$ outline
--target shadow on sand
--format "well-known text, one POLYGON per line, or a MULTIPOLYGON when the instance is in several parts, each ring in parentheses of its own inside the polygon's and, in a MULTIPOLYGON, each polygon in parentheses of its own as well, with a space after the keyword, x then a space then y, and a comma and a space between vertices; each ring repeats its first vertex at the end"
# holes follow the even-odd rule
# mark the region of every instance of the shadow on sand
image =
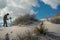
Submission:
POLYGON ((49 33, 48 31, 47 36, 50 38, 56 40, 60 40, 60 36, 54 35, 57 34, 53 32, 49 33))

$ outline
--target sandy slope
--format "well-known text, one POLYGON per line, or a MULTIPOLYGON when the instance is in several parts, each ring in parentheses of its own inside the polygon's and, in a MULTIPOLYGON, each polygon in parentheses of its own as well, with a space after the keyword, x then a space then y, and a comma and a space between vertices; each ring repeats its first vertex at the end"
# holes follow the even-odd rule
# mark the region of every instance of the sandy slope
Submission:
POLYGON ((48 31, 58 33, 60 34, 59 30, 60 32, 60 25, 58 24, 54 24, 47 21, 45 22, 44 23, 45 27, 48 28, 48 31))
MULTIPOLYGON (((2 27, 0 29, 0 40, 6 39, 5 38, 6 33, 10 34, 9 35, 10 40, 15 39, 17 39, 17 35, 20 35, 21 37, 28 34, 26 33, 28 32, 32 34, 32 35, 36 35, 34 34, 33 33, 35 27, 33 26, 26 27, 26 26, 21 27, 17 26, 13 26, 11 27, 4 27, 6 28, 2 27)), ((48 40, 46 37, 42 36, 36 36, 35 40, 36 38, 37 40, 37 37, 42 40, 48 40)))
POLYGON ((60 40, 60 24, 54 24, 47 21, 44 22, 46 28, 47 28, 50 33, 48 33, 48 37, 49 37, 55 40, 60 40))
MULTIPOLYGON (((30 31, 30 33, 32 33, 34 28, 36 27, 31 26, 33 27, 28 26, 30 27, 21 27, 17 26, 13 26, 11 27, 4 27, 6 28, 2 27, 0 29, 0 38, 3 38, 4 38, 6 33, 9 33, 10 40, 13 38, 18 38, 16 37, 18 33, 20 36, 24 36, 26 33, 26 32, 30 31)), ((42 40, 47 40, 47 38, 46 37, 48 37, 48 39, 56 40, 60 40, 60 25, 51 23, 46 21, 45 20, 44 24, 47 29, 48 27, 48 31, 51 32, 46 35, 48 36, 44 37, 42 37, 42 40)), ((1 40, 2 39, 0 39, 0 40, 1 40)))
POLYGON ((15 26, 11 27, 7 27, 3 28, 5 27, 0 28, 0 38, 4 38, 7 32, 8 34, 9 32, 10 38, 10 39, 15 38, 16 38, 17 35, 24 36, 25 35, 27 31, 32 32, 32 29, 34 28, 24 27, 15 26))

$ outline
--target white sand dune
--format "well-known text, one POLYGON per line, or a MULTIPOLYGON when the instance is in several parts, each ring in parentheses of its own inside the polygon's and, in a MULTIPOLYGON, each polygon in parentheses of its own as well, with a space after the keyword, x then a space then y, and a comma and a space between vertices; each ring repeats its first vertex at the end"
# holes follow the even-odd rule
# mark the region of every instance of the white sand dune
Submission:
POLYGON ((0 38, 4 38, 7 32, 10 36, 10 40, 11 39, 17 36, 17 35, 24 36, 26 33, 27 32, 29 31, 31 33, 33 30, 33 28, 29 27, 24 27, 15 26, 11 27, 7 27, 3 28, 5 27, 0 28, 0 38))
MULTIPOLYGON (((14 39, 12 38, 18 38, 16 37, 18 33, 21 37, 22 36, 26 35, 26 31, 27 32, 33 33, 33 31, 35 27, 31 26, 30 28, 30 26, 28 27, 24 26, 26 27, 13 26, 11 27, 4 27, 6 28, 2 27, 0 29, 0 38, 1 38, 5 39, 4 38, 7 32, 8 33, 9 33, 10 40, 14 39)), ((44 24, 46 28, 47 28, 50 33, 48 33, 46 37, 41 37, 44 38, 41 40, 45 40, 44 39, 47 40, 49 39, 54 40, 60 40, 60 25, 51 23, 46 21, 45 20, 44 24)), ((36 25, 35 24, 35 26, 36 26, 36 25)), ((0 40, 1 40, 2 39, 0 39, 0 40)))
POLYGON ((46 28, 49 30, 47 31, 51 33, 48 34, 48 38, 49 37, 55 40, 60 40, 60 24, 54 24, 50 22, 46 21, 44 23, 46 28))
POLYGON ((50 22, 46 21, 45 20, 44 24, 46 28, 47 28, 49 32, 54 32, 60 34, 60 31, 59 33, 60 29, 60 24, 54 24, 50 22))
MULTIPOLYGON (((17 35, 20 35, 21 37, 28 34, 26 33, 28 32, 32 35, 36 35, 34 34, 33 33, 35 27, 21 27, 17 26, 13 26, 11 27, 4 27, 6 28, 2 27, 0 29, 0 40, 6 39, 5 38, 6 33, 10 34, 9 35, 10 40, 15 39, 17 39, 17 35)), ((40 38, 38 39, 45 40, 49 40, 45 37, 41 36, 37 36, 35 36, 40 38)), ((36 37, 35 39, 37 39, 36 37)))

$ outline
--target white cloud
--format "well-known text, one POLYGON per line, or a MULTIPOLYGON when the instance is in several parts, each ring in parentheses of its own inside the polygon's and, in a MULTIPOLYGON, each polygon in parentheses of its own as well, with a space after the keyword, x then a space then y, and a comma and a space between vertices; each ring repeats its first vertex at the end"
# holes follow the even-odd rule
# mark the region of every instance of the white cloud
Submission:
POLYGON ((60 0, 40 0, 42 1, 46 4, 50 5, 53 9, 57 9, 57 7, 60 3, 60 0))
POLYGON ((6 5, 6 0, 0 0, 0 9, 4 8, 6 5))
POLYGON ((34 12, 32 8, 32 6, 38 6, 38 4, 37 4, 37 0, 7 0, 7 1, 6 0, 3 0, 3 1, 1 0, 0 9, 2 10, 0 12, 1 15, 0 15, 0 17, 3 17, 3 15, 5 15, 6 13, 10 13, 10 16, 12 16, 13 18, 16 18, 17 16, 20 16, 20 15, 25 15, 25 14, 34 14, 34 12), (3 3, 4 5, 2 5, 3 3), (4 6, 2 7, 2 6, 4 6), (2 5, 2 6, 1 5, 2 5))

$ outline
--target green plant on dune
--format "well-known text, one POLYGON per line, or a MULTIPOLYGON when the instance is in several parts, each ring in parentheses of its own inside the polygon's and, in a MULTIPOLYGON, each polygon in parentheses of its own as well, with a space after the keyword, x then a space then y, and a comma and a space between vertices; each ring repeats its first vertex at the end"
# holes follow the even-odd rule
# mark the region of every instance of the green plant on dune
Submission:
POLYGON ((44 30, 42 26, 41 25, 39 31, 41 34, 45 31, 44 30))
POLYGON ((46 35, 47 31, 47 28, 46 30, 44 24, 43 24, 39 26, 41 28, 38 28, 39 33, 45 35, 46 35))

